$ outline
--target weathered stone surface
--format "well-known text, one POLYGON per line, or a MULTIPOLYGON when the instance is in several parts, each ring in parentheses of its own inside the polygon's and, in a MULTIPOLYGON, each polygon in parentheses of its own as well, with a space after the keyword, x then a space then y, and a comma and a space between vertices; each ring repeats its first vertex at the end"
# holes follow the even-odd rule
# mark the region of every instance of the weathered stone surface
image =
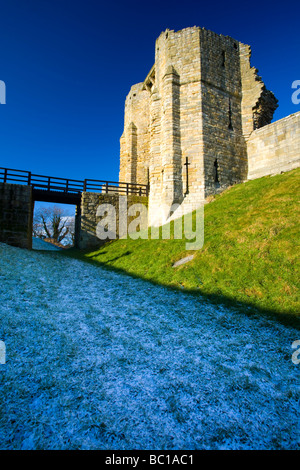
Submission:
POLYGON ((148 184, 148 173, 149 165, 146 160, 149 154, 149 93, 145 88, 143 83, 132 86, 130 92, 125 101, 125 114, 124 131, 120 141, 121 148, 120 157, 120 169, 119 180, 122 182, 134 183, 138 181, 143 184, 148 184))
POLYGON ((174 203, 180 203, 187 210, 194 209, 204 201, 207 196, 217 193, 234 184, 247 180, 248 168, 247 141, 254 130, 270 123, 277 105, 277 101, 272 92, 268 91, 258 74, 256 69, 250 65, 251 48, 230 37, 216 34, 203 28, 194 27, 175 32, 168 29, 160 35, 155 44, 155 62, 144 82, 134 85, 126 99, 125 106, 124 132, 121 138, 120 171, 120 181, 124 181, 150 184, 149 207, 149 222, 153 225, 162 206, 170 207, 174 203), (187 156, 189 165, 184 165, 187 156))
MULTIPOLYGON (((148 198, 144 196, 139 196, 133 195, 123 196, 116 193, 107 194, 101 193, 83 192, 81 200, 81 212, 80 233, 78 243, 79 249, 96 249, 108 241, 113 238, 110 236, 106 239, 101 240, 97 235, 97 226, 102 217, 99 213, 98 208, 101 206, 110 205, 115 210, 115 226, 116 228, 115 239, 127 235, 127 229, 130 224, 138 215, 130 216, 130 208, 135 204, 142 204, 147 211, 148 198)), ((112 219, 112 225, 114 222, 112 219)))
POLYGON ((274 112, 278 106, 278 102, 274 95, 271 91, 267 90, 261 78, 258 74, 258 70, 250 65, 251 53, 251 49, 249 45, 239 43, 240 55, 241 85, 242 92, 241 113, 243 132, 243 134, 247 140, 253 130, 269 124, 272 120, 274 112))
POLYGON ((291 170, 300 166, 300 111, 262 128, 255 130, 251 135, 248 141, 248 179, 253 179, 268 175, 272 175, 291 170))

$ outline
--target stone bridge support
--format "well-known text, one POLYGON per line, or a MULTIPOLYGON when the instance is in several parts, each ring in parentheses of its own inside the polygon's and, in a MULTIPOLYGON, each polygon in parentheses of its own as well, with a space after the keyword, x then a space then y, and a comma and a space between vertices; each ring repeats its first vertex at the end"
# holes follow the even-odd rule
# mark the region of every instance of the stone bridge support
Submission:
POLYGON ((112 214, 110 221, 110 228, 115 226, 115 237, 113 233, 111 239, 122 237, 127 234, 127 230, 130 224, 134 219, 138 219, 140 213, 135 211, 142 205, 145 213, 148 208, 148 197, 132 195, 120 195, 117 193, 106 194, 102 193, 83 192, 81 202, 81 220, 78 247, 83 250, 96 249, 109 240, 101 240, 97 234, 97 229, 98 225, 103 218, 107 218, 108 213, 112 214))
POLYGON ((0 183, 0 242, 3 242, 13 246, 30 249, 32 248, 32 224, 34 203, 32 196, 32 190, 31 186, 20 185, 16 184, 0 183))

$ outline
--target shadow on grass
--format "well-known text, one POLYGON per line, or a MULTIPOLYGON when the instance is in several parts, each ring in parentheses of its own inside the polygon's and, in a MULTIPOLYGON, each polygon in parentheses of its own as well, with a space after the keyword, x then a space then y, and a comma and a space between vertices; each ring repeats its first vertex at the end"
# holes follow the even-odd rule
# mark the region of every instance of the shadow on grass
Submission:
MULTIPOLYGON (((43 253, 50 255, 58 254, 82 261, 84 262, 108 271, 113 271, 120 274, 129 276, 133 278, 142 280, 155 286, 159 286, 180 293, 188 294, 196 298, 202 299, 216 305, 222 305, 233 309, 247 315, 265 316, 267 318, 273 319, 286 326, 290 326, 300 331, 300 316, 290 313, 282 312, 261 308, 250 302, 248 303, 216 293, 212 294, 202 293, 201 288, 193 289, 182 288, 161 283, 130 273, 123 269, 114 267, 104 262, 94 260, 85 256, 85 255, 91 251, 83 251, 71 248, 58 252, 54 252, 44 251, 43 253)), ((124 256, 132 253, 128 251, 121 256, 124 256)))

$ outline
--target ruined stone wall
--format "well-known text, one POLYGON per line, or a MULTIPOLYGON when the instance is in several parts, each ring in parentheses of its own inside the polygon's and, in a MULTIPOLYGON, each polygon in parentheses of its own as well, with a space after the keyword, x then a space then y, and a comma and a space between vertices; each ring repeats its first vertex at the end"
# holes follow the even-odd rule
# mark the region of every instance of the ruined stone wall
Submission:
POLYGON ((144 88, 143 83, 133 85, 126 99, 125 106, 124 131, 120 141, 120 166, 119 181, 124 182, 138 182, 142 184, 148 184, 149 154, 149 92, 144 88))
POLYGON ((203 122, 203 138, 205 197, 220 191, 233 184, 245 180, 247 172, 247 165, 246 144, 243 135, 241 113, 241 101, 242 97, 239 49, 239 43, 232 38, 223 36, 201 28, 200 34, 201 54, 201 87, 203 122))
POLYGON ((300 166, 300 112, 298 112, 252 132, 248 141, 248 179, 253 179, 268 175, 272 175, 291 170, 300 166))
POLYGON ((31 249, 32 247, 32 223, 33 211, 32 190, 31 186, 27 186, 15 184, 0 183, 0 241, 17 247, 31 249))
POLYGON ((254 130, 269 124, 272 120, 274 112, 278 106, 278 101, 273 94, 273 93, 267 90, 261 78, 258 74, 258 70, 250 65, 251 53, 251 46, 239 43, 242 92, 242 103, 241 112, 243 132, 246 140, 254 130))
POLYGON ((124 232, 126 228, 135 217, 127 214, 130 213, 130 207, 134 204, 143 204, 146 208, 148 205, 148 198, 143 196, 130 195, 126 196, 119 196, 119 194, 109 194, 86 192, 82 192, 81 207, 80 233, 78 243, 78 247, 83 250, 90 249, 95 249, 99 247, 110 239, 102 240, 97 236, 97 225, 103 217, 97 214, 98 207, 107 204, 111 205, 115 208, 116 224, 116 239, 125 234, 124 232))
POLYGON ((233 184, 243 181, 247 178, 247 140, 254 129, 270 123, 277 105, 277 101, 273 94, 266 89, 256 70, 250 66, 251 47, 240 43, 232 38, 214 33, 198 27, 191 27, 177 32, 170 30, 161 33, 155 44, 155 62, 144 82, 133 86, 126 99, 125 108, 124 133, 121 138, 120 181, 143 183, 150 182, 149 211, 150 223, 156 224, 158 218, 162 217, 166 220, 170 214, 169 207, 175 203, 181 204, 184 212, 191 210, 202 203, 207 196, 221 191, 233 184), (160 210, 165 204, 167 208, 163 215, 160 210), (188 158, 188 185, 187 174, 186 158, 188 158))

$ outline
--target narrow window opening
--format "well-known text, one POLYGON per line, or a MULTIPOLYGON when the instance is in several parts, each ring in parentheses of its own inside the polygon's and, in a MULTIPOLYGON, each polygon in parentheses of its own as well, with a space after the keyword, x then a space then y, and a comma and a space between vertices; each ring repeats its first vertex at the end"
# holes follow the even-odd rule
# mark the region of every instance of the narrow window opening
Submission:
POLYGON ((149 91, 151 91, 153 84, 151 80, 150 80, 146 83, 146 87, 147 87, 149 91))
POLYGON ((218 161, 216 158, 214 162, 213 173, 214 183, 217 184, 219 184, 219 168, 218 161))
POLYGON ((228 118, 228 128, 229 130, 233 130, 232 121, 232 112, 231 105, 231 101, 229 98, 229 103, 228 118))
POLYGON ((222 54, 222 67, 225 67, 226 55, 225 51, 223 49, 222 54))

